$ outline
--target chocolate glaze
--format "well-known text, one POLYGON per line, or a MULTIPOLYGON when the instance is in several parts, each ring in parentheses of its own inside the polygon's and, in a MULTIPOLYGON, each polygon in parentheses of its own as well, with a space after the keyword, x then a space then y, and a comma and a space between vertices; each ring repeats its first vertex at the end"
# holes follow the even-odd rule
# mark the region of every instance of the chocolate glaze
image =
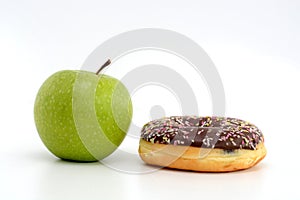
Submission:
POLYGON ((262 132, 254 125, 242 120, 233 118, 215 117, 179 116, 171 116, 173 117, 164 118, 152 121, 144 125, 141 131, 141 138, 151 143, 168 144, 199 147, 204 148, 218 148, 226 150, 245 149, 255 150, 257 145, 264 140, 262 132))

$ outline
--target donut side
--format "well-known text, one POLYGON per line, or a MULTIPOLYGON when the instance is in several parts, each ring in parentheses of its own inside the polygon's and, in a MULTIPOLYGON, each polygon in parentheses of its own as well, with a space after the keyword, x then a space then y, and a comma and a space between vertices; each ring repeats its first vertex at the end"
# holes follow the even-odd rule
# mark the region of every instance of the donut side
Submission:
POLYGON ((241 170, 249 168, 254 166, 266 156, 266 148, 262 142, 257 145, 255 150, 243 149, 235 149, 230 151, 216 148, 212 149, 195 147, 191 146, 184 146, 154 143, 148 142, 143 139, 140 139, 139 154, 142 160, 148 164, 171 168, 187 170, 206 172, 227 172, 241 170))

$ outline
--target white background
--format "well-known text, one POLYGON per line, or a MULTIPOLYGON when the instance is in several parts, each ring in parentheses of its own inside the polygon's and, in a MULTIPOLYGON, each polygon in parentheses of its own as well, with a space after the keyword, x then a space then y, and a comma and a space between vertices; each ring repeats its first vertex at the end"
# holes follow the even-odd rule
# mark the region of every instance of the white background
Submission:
MULTIPOLYGON (((0 199, 161 199, 165 198, 180 199, 186 198, 235 199, 300 199, 297 182, 300 177, 298 155, 299 150, 297 146, 300 139, 299 125, 300 45, 300 2, 295 0, 251 1, 170 1, 75 1, 10 1, 0 0, 0 88, 1 94, 0 112, 1 128, 0 153, 1 157, 0 172, 0 199), (78 69, 91 51, 104 41, 117 34, 134 29, 152 27, 168 29, 182 33, 195 41, 204 48, 216 65, 224 85, 226 97, 226 116, 236 117, 253 122, 262 130, 265 136, 268 155, 260 164, 251 169, 233 173, 217 174, 176 171, 163 169, 152 173, 135 175, 116 171, 99 163, 86 164, 63 162, 50 154, 39 139, 33 120, 33 107, 35 96, 40 86, 47 77, 57 71, 65 69, 78 69)), ((134 121, 140 125, 149 119, 149 107, 141 109, 141 98, 143 91, 134 95, 134 121), (143 116, 143 120, 137 121, 143 116)), ((142 60, 150 64, 152 59, 157 63, 166 62, 163 56, 145 52, 144 54, 123 60, 123 64, 134 66, 142 60)), ((208 93, 203 89, 204 106, 200 108, 200 115, 211 115, 211 108, 208 93)), ((180 111, 174 99, 174 106, 166 109, 166 114, 180 111)), ((133 143, 129 152, 137 151, 137 143, 133 143)), ((134 161, 131 165, 144 165, 139 161, 134 161)), ((154 103, 164 105, 165 95, 161 102, 154 103)), ((110 68, 117 69, 117 63, 110 68)), ((129 133, 134 136, 140 133, 129 133)), ((121 161, 128 162, 124 157, 121 161)), ((201 77, 198 81, 203 84, 201 77)))

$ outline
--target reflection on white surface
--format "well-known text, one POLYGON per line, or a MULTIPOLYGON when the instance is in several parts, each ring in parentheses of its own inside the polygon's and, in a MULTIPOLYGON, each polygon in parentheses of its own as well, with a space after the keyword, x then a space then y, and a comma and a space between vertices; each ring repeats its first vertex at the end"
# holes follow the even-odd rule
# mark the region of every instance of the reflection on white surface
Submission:
POLYGON ((34 195, 36 199, 90 199, 96 197, 100 199, 150 199, 161 196, 176 198, 185 198, 186 195, 207 197, 227 199, 232 199, 233 195, 237 199, 252 199, 255 195, 253 191, 258 194, 263 194, 264 184, 268 167, 263 163, 251 169, 232 173, 201 173, 167 169, 162 169, 152 173, 137 175, 119 172, 106 167, 99 163, 78 163, 68 162, 57 159, 50 159, 35 176, 37 187, 34 195))
MULTIPOLYGON (((46 153, 37 153, 33 151, 22 155, 10 155, 4 158, 8 161, 3 165, 14 166, 13 163, 19 165, 14 169, 7 170, 0 178, 11 182, 5 187, 10 188, 17 187, 17 191, 10 191, 4 190, 3 197, 15 197, 11 199, 44 199, 46 200, 61 199, 151 199, 164 197, 165 198, 181 199, 189 197, 203 197, 211 199, 247 199, 251 200, 256 199, 271 198, 276 199, 284 198, 285 194, 292 191, 294 186, 285 187, 277 186, 278 182, 278 177, 281 182, 288 181, 290 177, 293 173, 288 171, 284 174, 280 174, 283 166, 274 166, 275 163, 271 164, 268 158, 258 165, 250 169, 231 173, 202 173, 187 171, 165 169, 161 169, 151 173, 137 175, 120 172, 107 167, 98 162, 92 163, 80 163, 63 161, 52 156, 46 153)), ((142 163, 134 163, 134 165, 145 165, 142 163)))
POLYGON ((132 174, 142 174, 151 173, 155 172, 161 168, 162 167, 157 167, 144 164, 144 163, 140 158, 136 148, 136 153, 131 153, 124 151, 118 148, 115 152, 106 158, 100 161, 100 163, 107 167, 112 169, 113 170, 123 173, 132 174))

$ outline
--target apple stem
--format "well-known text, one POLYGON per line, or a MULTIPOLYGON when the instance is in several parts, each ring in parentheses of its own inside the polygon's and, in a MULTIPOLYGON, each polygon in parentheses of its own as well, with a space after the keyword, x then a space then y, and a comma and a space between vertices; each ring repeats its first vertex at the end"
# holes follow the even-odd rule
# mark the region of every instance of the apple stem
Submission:
POLYGON ((98 74, 106 67, 111 64, 111 60, 109 58, 100 68, 96 73, 96 75, 100 75, 98 74))

